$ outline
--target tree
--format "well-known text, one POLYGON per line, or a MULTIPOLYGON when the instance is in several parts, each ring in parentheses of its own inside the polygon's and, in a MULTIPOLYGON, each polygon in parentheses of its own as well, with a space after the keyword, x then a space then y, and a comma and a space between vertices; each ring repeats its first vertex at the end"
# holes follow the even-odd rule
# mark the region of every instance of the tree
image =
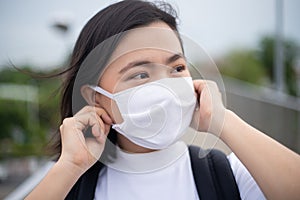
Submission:
POLYGON ((265 70, 256 55, 256 52, 252 50, 242 49, 238 49, 228 53, 218 65, 222 74, 236 78, 245 81, 256 84, 261 84, 266 76, 266 74, 265 70))
MULTIPOLYGON (((288 94, 295 96, 297 96, 297 79, 295 70, 294 66, 299 52, 299 48, 298 46, 294 41, 285 39, 283 43, 284 53, 284 72, 286 88, 288 94)), ((260 60, 267 72, 267 74, 271 81, 274 82, 274 68, 275 64, 274 61, 275 41, 274 37, 269 36, 265 36, 260 40, 259 45, 260 49, 258 53, 259 60, 260 60)))
POLYGON ((0 104, 0 140, 1 152, 0 157, 30 155, 44 155, 44 148, 48 140, 50 134, 58 125, 59 116, 58 95, 55 95, 55 91, 59 88, 60 83, 60 79, 36 79, 28 74, 37 74, 37 72, 33 72, 29 67, 26 67, 21 69, 27 72, 26 73, 20 72, 11 68, 4 68, 0 73, 0 84, 14 84, 31 85, 38 88, 38 103, 39 111, 37 116, 39 123, 30 120, 30 115, 32 114, 28 108, 31 104, 30 102, 7 99, 1 99, 0 104))

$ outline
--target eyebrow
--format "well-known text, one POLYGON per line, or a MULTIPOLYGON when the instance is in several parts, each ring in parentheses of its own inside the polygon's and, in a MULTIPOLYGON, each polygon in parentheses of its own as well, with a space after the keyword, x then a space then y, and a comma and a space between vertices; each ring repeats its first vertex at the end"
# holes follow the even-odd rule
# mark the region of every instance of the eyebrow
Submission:
MULTIPOLYGON (((148 60, 141 60, 139 61, 135 61, 131 62, 119 71, 119 74, 123 74, 124 73, 130 69, 134 67, 140 66, 142 65, 154 63, 148 60)), ((166 59, 165 64, 169 64, 176 61, 177 60, 181 58, 184 58, 185 59, 182 53, 178 53, 174 54, 168 58, 166 59)))

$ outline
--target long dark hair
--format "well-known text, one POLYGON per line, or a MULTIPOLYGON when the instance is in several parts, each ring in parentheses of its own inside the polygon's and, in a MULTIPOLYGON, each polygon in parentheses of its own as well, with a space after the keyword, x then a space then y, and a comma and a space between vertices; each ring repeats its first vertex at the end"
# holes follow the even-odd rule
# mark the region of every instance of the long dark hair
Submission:
MULTIPOLYGON (((70 63, 68 68, 59 74, 65 76, 65 78, 62 89, 62 96, 60 108, 61 114, 61 124, 64 119, 73 116, 74 107, 72 97, 75 80, 81 65, 90 52, 105 40, 117 34, 138 27, 145 26, 156 21, 161 21, 166 23, 172 30, 177 31, 177 21, 176 23, 177 16, 176 12, 170 4, 163 2, 158 2, 154 3, 137 0, 126 0, 111 5, 100 11, 93 17, 89 20, 82 30, 76 42, 71 58, 70 63)), ((60 134, 56 133, 52 141, 52 153, 59 157, 61 152, 61 145, 60 134)), ((114 143, 116 142, 116 132, 111 128, 108 138, 114 143)))

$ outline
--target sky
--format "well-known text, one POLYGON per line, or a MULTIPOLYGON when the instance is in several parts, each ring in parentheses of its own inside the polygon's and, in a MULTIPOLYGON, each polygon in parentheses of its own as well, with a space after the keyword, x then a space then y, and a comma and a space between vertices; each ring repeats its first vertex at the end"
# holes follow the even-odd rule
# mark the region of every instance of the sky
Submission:
MULTIPOLYGON (((107 0, 38 0, 28 0, 24 1, 16 0, 0 0, 0 67, 9 63, 9 61, 17 65, 29 64, 41 69, 55 68, 61 64, 65 58, 67 53, 71 51, 80 31, 86 22, 97 12, 108 5, 117 1, 107 0), (70 30, 65 34, 58 32, 52 25, 59 20, 64 20, 69 24, 70 30)), ((196 0, 168 0, 174 6, 179 14, 179 31, 193 40, 203 47, 211 57, 218 57, 235 48, 256 48, 259 40, 263 35, 274 34, 275 26, 275 0, 196 0)), ((284 15, 284 25, 283 27, 284 37, 293 39, 300 45, 300 1, 296 0, 285 0, 283 9, 284 15)))

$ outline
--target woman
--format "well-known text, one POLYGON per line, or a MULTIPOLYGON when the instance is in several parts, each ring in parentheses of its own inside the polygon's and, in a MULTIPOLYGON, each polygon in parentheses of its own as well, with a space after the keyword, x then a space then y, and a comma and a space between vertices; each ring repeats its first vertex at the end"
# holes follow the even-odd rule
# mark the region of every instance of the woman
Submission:
POLYGON ((84 27, 75 45, 70 66, 65 72, 66 76, 61 107, 63 120, 57 145, 58 160, 38 186, 28 195, 27 199, 62 199, 70 196, 76 182, 95 166, 99 157, 106 165, 91 175, 99 177, 94 184, 89 185, 95 199, 168 199, 199 199, 197 192, 186 146, 177 142, 183 131, 189 124, 198 131, 209 131, 219 137, 236 153, 228 156, 242 199, 260 198, 277 199, 296 199, 299 195, 300 159, 298 155, 249 125, 232 112, 224 107, 216 84, 210 81, 198 80, 192 81, 185 61, 180 38, 177 33, 175 13, 168 4, 162 4, 160 8, 151 3, 140 1, 122 1, 106 8, 95 15, 84 27), (149 113, 143 114, 144 101, 151 105, 155 99, 160 107, 150 108, 150 126, 148 123, 149 113), (92 137, 85 139, 85 130, 91 126, 92 137), (155 119, 163 119, 163 126, 159 122, 155 119), (90 106, 84 106, 86 100, 90 106), (140 133, 147 134, 140 137, 140 133))

